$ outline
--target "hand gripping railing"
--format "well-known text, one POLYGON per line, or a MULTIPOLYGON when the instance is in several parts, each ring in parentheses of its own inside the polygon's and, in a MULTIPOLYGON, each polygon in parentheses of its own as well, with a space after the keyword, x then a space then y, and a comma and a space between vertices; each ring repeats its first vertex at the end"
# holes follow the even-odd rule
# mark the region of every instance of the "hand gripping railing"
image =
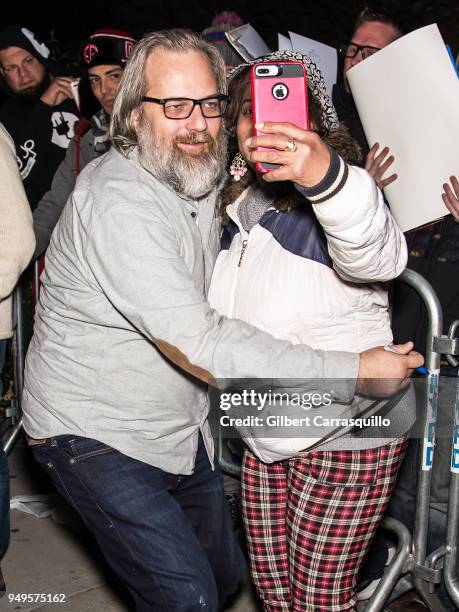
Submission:
POLYGON ((441 354, 445 354, 452 365, 458 364, 451 355, 459 355, 459 339, 454 337, 459 321, 452 325, 447 336, 442 335, 442 311, 437 295, 429 284, 420 274, 408 269, 398 279, 413 287, 421 297, 427 309, 428 323, 425 364, 428 371, 426 408, 423 418, 423 440, 417 489, 415 522, 412 536, 403 524, 391 518, 384 518, 382 526, 391 531, 399 538, 396 555, 386 571, 378 587, 365 608, 366 612, 378 612, 383 606, 398 578, 405 573, 410 573, 416 590, 432 612, 440 612, 445 609, 438 598, 433 592, 434 585, 441 581, 441 570, 438 566, 440 560, 444 558, 443 576, 448 591, 455 604, 459 607, 459 579, 457 575, 459 506, 459 385, 455 408, 455 420, 452 438, 451 475, 447 521, 446 542, 443 546, 426 557, 429 518, 432 469, 434 454, 435 431, 441 354))

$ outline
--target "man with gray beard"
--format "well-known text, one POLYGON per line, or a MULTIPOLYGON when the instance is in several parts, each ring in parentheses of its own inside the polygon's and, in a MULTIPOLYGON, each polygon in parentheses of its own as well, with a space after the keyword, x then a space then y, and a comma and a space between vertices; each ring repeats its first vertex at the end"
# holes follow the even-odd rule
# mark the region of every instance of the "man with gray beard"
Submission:
POLYGON ((143 166, 162 182, 168 185, 176 192, 186 197, 198 199, 203 196, 215 187, 216 180, 221 174, 226 162, 227 140, 225 129, 220 129, 215 139, 211 136, 207 130, 202 132, 191 132, 187 134, 177 134, 170 144, 166 140, 157 137, 144 113, 143 112, 140 118, 138 133, 139 155, 143 166), (179 145, 206 145, 208 149, 191 155, 181 149, 179 145))
MULTIPOLYGON (((219 246, 220 228, 215 200, 225 161, 226 139, 221 118, 228 102, 223 61, 216 49, 189 31, 174 30, 150 33, 138 44, 125 68, 112 113, 111 130, 113 145, 109 152, 84 168, 51 238, 32 342, 27 356, 24 396, 24 425, 33 453, 67 501, 81 514, 110 564, 132 594, 137 611, 217 611, 236 588, 246 565, 234 539, 208 420, 207 385, 223 379, 260 378, 275 370, 279 377, 364 379, 370 376, 405 379, 409 368, 418 366, 417 358, 393 354, 378 348, 361 354, 317 351, 277 339, 245 323, 220 316, 207 302, 207 292, 219 246)), ((332 393, 326 381, 314 385, 339 401, 350 402, 356 388, 353 382, 337 380, 332 393)))

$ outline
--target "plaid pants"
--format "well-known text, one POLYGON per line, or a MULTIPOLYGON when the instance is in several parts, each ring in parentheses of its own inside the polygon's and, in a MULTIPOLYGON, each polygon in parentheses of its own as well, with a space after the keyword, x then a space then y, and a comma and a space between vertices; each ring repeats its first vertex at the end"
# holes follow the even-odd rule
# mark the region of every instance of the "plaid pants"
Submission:
POLYGON ((312 611, 317 612, 355 610, 355 589, 358 572, 376 529, 385 512, 406 447, 406 441, 398 440, 388 445, 372 449, 352 451, 307 451, 289 460, 268 464, 261 463, 249 450, 245 451, 242 475, 242 492, 243 512, 253 581, 266 611, 312 611))

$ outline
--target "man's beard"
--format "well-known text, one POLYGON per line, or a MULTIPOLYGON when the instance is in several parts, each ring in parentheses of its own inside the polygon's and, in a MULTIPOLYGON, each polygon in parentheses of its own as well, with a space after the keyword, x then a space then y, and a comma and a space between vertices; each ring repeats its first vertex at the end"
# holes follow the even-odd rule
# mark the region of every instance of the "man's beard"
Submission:
POLYGON ((26 88, 20 91, 15 92, 14 97, 19 100, 25 102, 34 103, 38 101, 44 93, 51 83, 50 74, 46 72, 41 82, 35 86, 26 88))
POLYGON ((217 185, 226 165, 227 151, 227 136, 223 124, 215 139, 211 136, 207 130, 202 132, 190 132, 184 135, 178 134, 171 143, 156 136, 148 120, 142 115, 137 133, 140 159, 142 165, 158 179, 166 184, 179 194, 195 199, 202 197, 211 191, 217 185), (196 154, 188 154, 178 147, 178 143, 189 144, 207 143, 207 150, 196 154))

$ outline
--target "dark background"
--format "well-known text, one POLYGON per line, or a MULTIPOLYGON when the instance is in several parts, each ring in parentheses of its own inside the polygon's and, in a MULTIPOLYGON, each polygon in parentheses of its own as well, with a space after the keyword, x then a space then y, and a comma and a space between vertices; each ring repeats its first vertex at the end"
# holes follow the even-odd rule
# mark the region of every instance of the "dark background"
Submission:
MULTIPOLYGON (((120 1, 98 0, 64 0, 60 2, 36 1, 33 5, 16 0, 17 8, 13 0, 4 0, 0 18, 0 28, 13 24, 23 25, 33 30, 63 56, 67 64, 73 62, 81 42, 90 33, 99 27, 113 27, 127 30, 139 37, 147 31, 172 27, 187 27, 200 31, 209 26, 213 17, 224 9, 235 10, 245 22, 250 22, 262 36, 271 48, 277 49, 277 31, 287 34, 289 29, 334 46, 349 39, 356 16, 365 4, 365 0, 263 0, 255 1, 231 0, 216 1, 208 0, 193 1, 173 0, 128 0, 120 1)), ((459 50, 459 0, 418 0, 403 3, 399 0, 369 1, 370 7, 384 11, 403 21, 410 31, 436 21, 444 38, 452 46, 455 56, 459 50)))

